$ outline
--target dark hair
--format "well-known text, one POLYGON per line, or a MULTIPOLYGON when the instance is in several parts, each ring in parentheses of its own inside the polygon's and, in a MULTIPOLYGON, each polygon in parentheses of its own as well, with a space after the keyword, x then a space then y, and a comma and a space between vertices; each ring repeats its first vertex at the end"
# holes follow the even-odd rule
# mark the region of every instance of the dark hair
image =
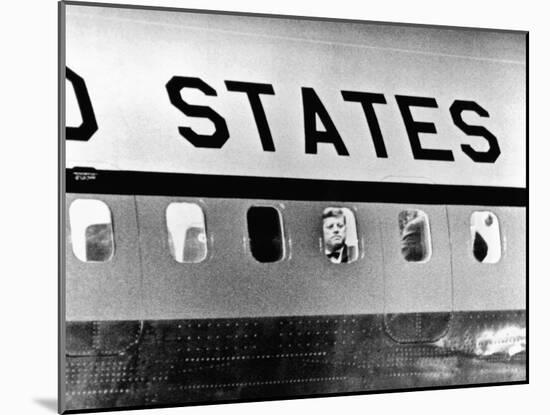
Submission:
POLYGON ((344 221, 345 224, 346 222, 346 218, 343 210, 339 208, 328 208, 324 210, 322 217, 323 221, 328 218, 331 217, 337 217, 335 218, 343 217, 344 221))

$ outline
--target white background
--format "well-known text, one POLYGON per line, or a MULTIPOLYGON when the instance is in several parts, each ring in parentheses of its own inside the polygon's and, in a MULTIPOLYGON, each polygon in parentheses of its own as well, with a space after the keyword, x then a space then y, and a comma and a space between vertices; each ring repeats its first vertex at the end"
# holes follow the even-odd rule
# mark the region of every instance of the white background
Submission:
MULTIPOLYGON (((1 13, 0 139, 2 205, 1 270, 0 279, 2 283, 1 316, 2 398, 2 413, 51 414, 55 412, 57 383, 57 38, 57 3, 53 0, 4 1, 1 13)), ((531 121, 530 144, 531 205, 530 264, 530 385, 360 396, 168 409, 139 412, 145 414, 236 414, 325 413, 348 412, 352 413, 473 414, 494 413, 502 414, 547 413, 549 336, 548 308, 550 287, 545 249, 547 195, 548 153, 548 90, 550 43, 548 16, 542 1, 495 1, 463 0, 451 2, 422 0, 408 1, 378 0, 373 2, 340 0, 327 3, 286 0, 269 1, 221 0, 139 1, 140 4, 223 10, 449 25, 530 30, 530 94, 531 121)))

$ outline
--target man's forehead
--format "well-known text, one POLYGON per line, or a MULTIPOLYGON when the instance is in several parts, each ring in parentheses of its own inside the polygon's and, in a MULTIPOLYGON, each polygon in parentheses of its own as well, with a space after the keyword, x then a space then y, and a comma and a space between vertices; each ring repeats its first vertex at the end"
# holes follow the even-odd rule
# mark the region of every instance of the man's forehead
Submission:
POLYGON ((337 222, 344 222, 345 220, 344 216, 342 215, 340 216, 332 216, 324 218, 324 222, 330 222, 328 221, 337 222))

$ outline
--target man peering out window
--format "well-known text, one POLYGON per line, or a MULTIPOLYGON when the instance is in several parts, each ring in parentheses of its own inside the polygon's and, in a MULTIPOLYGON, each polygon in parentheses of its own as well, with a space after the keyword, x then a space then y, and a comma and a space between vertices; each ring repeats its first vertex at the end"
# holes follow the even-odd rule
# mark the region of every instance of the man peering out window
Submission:
POLYGON ((358 255, 357 244, 358 246, 355 218, 351 210, 346 208, 329 207, 323 211, 322 220, 323 218, 323 234, 324 250, 325 254, 330 261, 337 264, 353 262, 357 259, 358 255))

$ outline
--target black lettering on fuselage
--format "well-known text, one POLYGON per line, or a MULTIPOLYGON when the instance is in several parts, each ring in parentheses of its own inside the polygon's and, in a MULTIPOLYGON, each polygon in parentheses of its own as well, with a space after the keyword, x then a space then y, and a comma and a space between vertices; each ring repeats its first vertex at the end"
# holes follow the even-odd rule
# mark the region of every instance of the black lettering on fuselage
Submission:
POLYGON ((396 95, 396 100, 402 116, 410 142, 412 152, 414 159, 446 161, 454 161, 454 157, 451 150, 433 149, 427 149, 422 147, 419 137, 419 133, 423 133, 436 134, 437 132, 434 124, 430 122, 425 122, 415 121, 412 116, 410 108, 411 107, 438 108, 435 98, 407 96, 396 95))
POLYGON ((82 120, 81 126, 75 127, 66 126, 66 140, 84 141, 88 141, 98 129, 98 127, 93 108, 84 79, 67 67, 66 70, 66 79, 72 83, 82 120))
POLYGON ((226 80, 225 83, 228 91, 238 92, 242 92, 246 93, 251 107, 258 131, 263 150, 266 151, 274 152, 275 148, 264 109, 260 99, 260 94, 275 95, 275 94, 272 84, 266 84, 232 81, 226 80))
POLYGON ((361 103, 371 134, 376 154, 378 158, 387 158, 388 156, 383 138, 373 105, 374 104, 387 104, 386 100, 383 94, 352 91, 341 91, 344 100, 350 102, 357 102, 361 103))
POLYGON ((326 109, 317 95, 313 88, 302 87, 303 112, 304 118, 305 146, 305 150, 306 154, 317 154, 317 143, 328 143, 334 146, 338 155, 349 156, 349 153, 326 109), (316 129, 316 118, 317 114, 325 127, 326 131, 320 131, 316 129))
MULTIPOLYGON (((173 105, 189 117, 206 118, 214 124, 215 130, 211 135, 198 134, 189 127, 183 126, 178 127, 179 133, 195 147, 208 148, 222 148, 230 136, 225 119, 210 107, 190 104, 181 97, 181 89, 186 88, 198 89, 207 96, 217 96, 216 91, 200 78, 194 77, 173 76, 166 85, 170 101, 173 105)), ((305 144, 305 154, 318 154, 318 143, 331 144, 339 156, 349 156, 348 150, 330 115, 314 89, 309 87, 301 87, 305 144), (321 129, 317 129, 317 117, 322 125, 321 129)), ((413 118, 411 108, 438 108, 436 99, 429 97, 394 95, 407 133, 413 158, 419 160, 454 161, 453 150, 428 148, 422 146, 419 134, 437 134, 436 124, 426 121, 418 121, 413 118)), ((467 124, 462 117, 463 111, 472 111, 482 117, 489 117, 488 112, 474 101, 455 100, 449 109, 455 126, 468 136, 478 136, 484 138, 488 144, 487 151, 478 151, 468 144, 462 144, 461 149, 473 162, 484 163, 494 163, 500 155, 500 148, 497 138, 483 126, 467 124)), ((273 138, 260 95, 275 95, 273 84, 224 80, 227 90, 231 92, 242 92, 247 95, 259 136, 263 151, 276 152, 273 138)), ((345 90, 341 91, 344 102, 357 102, 361 105, 371 136, 377 158, 385 158, 389 157, 378 119, 373 104, 387 104, 384 94, 379 93, 345 90)), ((84 121, 80 127, 67 127, 67 139, 86 140, 98 129, 83 80, 67 68, 67 78, 73 83, 84 121)))
POLYGON ((208 96, 216 96, 217 94, 213 88, 199 78, 191 77, 174 76, 167 82, 166 87, 170 101, 173 105, 186 115, 192 117, 207 118, 215 125, 215 132, 211 135, 205 135, 196 133, 189 127, 177 127, 180 134, 190 142, 193 146, 203 148, 221 148, 229 138, 229 132, 224 118, 208 106, 190 105, 182 99, 180 91, 184 88, 193 88, 199 90, 208 96))
POLYGON ((454 124, 467 135, 472 136, 479 136, 485 138, 490 148, 484 152, 474 150, 470 145, 464 144, 461 145, 463 152, 475 162, 490 163, 494 163, 500 155, 500 150, 497 138, 483 126, 473 126, 465 123, 462 117, 462 111, 472 111, 482 117, 489 117, 489 113, 482 107, 474 101, 455 100, 451 106, 450 111, 454 124))

